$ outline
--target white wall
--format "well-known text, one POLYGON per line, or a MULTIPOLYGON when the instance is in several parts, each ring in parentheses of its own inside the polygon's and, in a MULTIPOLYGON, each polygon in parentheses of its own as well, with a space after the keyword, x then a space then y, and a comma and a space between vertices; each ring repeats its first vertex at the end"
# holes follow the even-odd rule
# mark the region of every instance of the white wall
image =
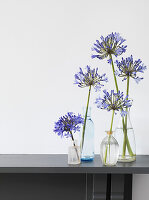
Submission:
MULTIPOLYGON (((54 122, 62 115, 68 111, 81 112, 82 105, 86 104, 87 94, 87 90, 78 88, 74 83, 74 75, 78 70, 79 67, 84 67, 88 64, 94 67, 98 67, 101 74, 106 72, 111 82, 105 87, 110 87, 113 80, 111 73, 111 68, 105 61, 93 60, 90 58, 91 54, 91 47, 95 40, 99 38, 102 34, 105 36, 113 31, 120 32, 123 37, 127 39, 127 52, 124 56, 134 55, 134 58, 141 58, 146 65, 149 66, 148 56, 149 38, 148 40, 149 31, 148 24, 149 14, 148 9, 149 5, 149 1, 145 0, 115 0, 111 1, 95 0, 65 0, 61 1, 49 0, 1 0, 0 3, 0 153, 67 153, 68 141, 60 138, 53 133, 54 122)), ((144 75, 144 79, 138 86, 132 79, 131 84, 131 96, 134 100, 131 116, 137 143, 137 154, 149 154, 148 135, 149 126, 148 119, 149 108, 148 104, 149 100, 148 88, 149 80, 149 71, 147 70, 144 75)), ((95 133, 96 137, 95 152, 99 154, 99 145, 105 133, 104 132, 109 126, 111 117, 106 111, 101 112, 93 106, 93 110, 92 117, 95 124, 95 133)), ((134 200, 140 200, 143 191, 145 196, 149 195, 149 191, 140 189, 142 184, 147 188, 149 184, 149 177, 138 175, 134 177, 134 185, 133 192, 134 200)), ((97 94, 92 94, 93 101, 97 94)))

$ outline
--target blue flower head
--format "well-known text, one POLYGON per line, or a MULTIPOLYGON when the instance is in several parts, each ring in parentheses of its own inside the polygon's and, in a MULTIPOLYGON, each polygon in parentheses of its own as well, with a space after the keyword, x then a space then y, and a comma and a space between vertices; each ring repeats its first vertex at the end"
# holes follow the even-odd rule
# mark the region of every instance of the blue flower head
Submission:
POLYGON ((86 68, 86 72, 83 72, 82 68, 80 68, 80 71, 76 74, 75 75, 75 84, 76 84, 80 87, 82 88, 92 86, 94 87, 96 91, 100 90, 101 87, 105 85, 102 84, 102 82, 107 82, 108 80, 106 76, 106 74, 104 74, 100 76, 98 73, 98 68, 91 69, 91 67, 87 65, 86 68))
MULTIPOLYGON (((120 34, 115 32, 115 33, 112 32, 111 34, 107 35, 108 36, 104 38, 103 36, 100 37, 101 41, 101 42, 98 40, 96 40, 96 44, 95 42, 92 48, 92 51, 94 51, 97 53, 93 55, 90 57, 95 58, 102 59, 107 58, 107 57, 112 55, 112 54, 116 56, 116 57, 120 55, 126 51, 126 48, 127 46, 122 45, 126 40, 121 37, 120 34)), ((111 63, 111 58, 107 61, 110 63, 111 63)))
POLYGON ((80 114, 78 114, 78 116, 74 114, 72 113, 74 112, 68 112, 67 114, 59 118, 60 119, 56 122, 55 123, 54 132, 58 134, 58 136, 65 137, 63 136, 67 137, 71 137, 72 131, 74 131, 75 132, 80 130, 80 125, 84 123, 84 119, 82 118, 80 114))
POLYGON ((110 93, 105 90, 103 90, 104 96, 103 94, 103 98, 97 98, 95 103, 96 103, 98 108, 107 110, 108 111, 114 110, 116 114, 116 111, 121 111, 121 116, 124 116, 128 113, 124 110, 132 106, 131 102, 132 101, 128 99, 128 97, 127 95, 124 99, 124 95, 123 92, 118 91, 118 93, 115 93, 112 89, 110 93))
POLYGON ((120 63, 117 59, 116 61, 117 62, 115 62, 118 68, 119 69, 115 71, 115 74, 120 77, 123 77, 123 80, 126 80, 128 76, 133 78, 137 83, 144 78, 140 77, 137 76, 138 72, 143 73, 144 73, 144 70, 146 70, 146 66, 144 66, 144 65, 140 59, 133 61, 133 57, 131 54, 131 56, 126 58, 125 60, 123 57, 120 63))

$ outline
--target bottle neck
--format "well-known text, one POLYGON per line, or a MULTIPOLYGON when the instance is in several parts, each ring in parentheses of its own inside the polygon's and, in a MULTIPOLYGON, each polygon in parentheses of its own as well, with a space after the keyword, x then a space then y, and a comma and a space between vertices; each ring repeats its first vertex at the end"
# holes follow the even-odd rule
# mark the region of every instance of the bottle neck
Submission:
MULTIPOLYGON (((87 119, 91 119, 91 107, 88 107, 87 118, 87 119)), ((86 109, 86 107, 83 107, 83 117, 85 117, 86 109)))
POLYGON ((118 115, 119 119, 117 128, 123 128, 124 124, 125 124, 127 128, 132 128, 132 126, 130 116, 130 108, 129 110, 128 108, 127 113, 123 118, 119 113, 119 117, 118 115))
POLYGON ((110 136, 113 134, 113 131, 106 131, 107 135, 110 136))

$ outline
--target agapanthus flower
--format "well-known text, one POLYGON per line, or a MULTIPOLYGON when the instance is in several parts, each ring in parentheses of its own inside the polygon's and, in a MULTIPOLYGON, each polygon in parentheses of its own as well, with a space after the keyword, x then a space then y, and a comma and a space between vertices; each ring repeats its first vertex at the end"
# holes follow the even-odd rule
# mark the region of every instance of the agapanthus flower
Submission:
POLYGON ((127 114, 126 109, 127 108, 131 107, 132 103, 131 105, 131 100, 128 99, 128 97, 127 95, 124 99, 124 95, 123 92, 118 91, 118 93, 115 93, 112 89, 110 93, 105 90, 103 90, 103 94, 104 92, 103 98, 99 97, 100 98, 97 98, 95 103, 96 103, 98 108, 107 110, 108 111, 114 110, 116 114, 116 111, 121 111, 121 116, 125 116, 127 114))
POLYGON ((128 76, 133 78, 137 83, 141 80, 143 79, 143 77, 139 77, 137 76, 138 72, 143 73, 144 73, 144 70, 146 70, 146 66, 144 66, 144 65, 140 59, 134 61, 133 58, 132 54, 131 56, 126 58, 127 59, 121 58, 123 59, 119 62, 120 61, 116 60, 116 62, 115 62, 118 68, 119 69, 115 71, 115 74, 119 76, 119 77, 123 77, 123 80, 126 80, 128 76))
POLYGON ((60 119, 56 122, 55 123, 54 132, 58 134, 58 136, 65 137, 63 136, 68 137, 72 137, 72 130, 75 134, 75 132, 80 130, 80 125, 83 124, 84 120, 81 116, 80 114, 76 115, 72 112, 68 112, 67 114, 59 118, 60 119))
POLYGON ((121 37, 120 34, 115 32, 114 34, 112 31, 112 33, 108 35, 104 38, 103 36, 100 37, 101 41, 101 42, 98 40, 96 40, 96 44, 95 42, 93 48, 92 46, 92 51, 95 51, 97 54, 90 56, 93 58, 103 59, 108 57, 109 55, 109 59, 108 62, 111 63, 111 61, 112 61, 110 57, 112 54, 116 56, 116 57, 120 55, 126 51, 127 46, 122 45, 126 40, 121 37))
POLYGON ((92 86, 94 87, 96 91, 100 90, 101 86, 103 86, 102 82, 107 82, 108 80, 106 76, 106 74, 104 74, 100 76, 98 73, 98 68, 91 69, 91 67, 87 65, 86 68, 86 72, 83 72, 82 68, 80 68, 80 71, 76 74, 75 75, 75 84, 76 84, 80 87, 82 88, 92 86))

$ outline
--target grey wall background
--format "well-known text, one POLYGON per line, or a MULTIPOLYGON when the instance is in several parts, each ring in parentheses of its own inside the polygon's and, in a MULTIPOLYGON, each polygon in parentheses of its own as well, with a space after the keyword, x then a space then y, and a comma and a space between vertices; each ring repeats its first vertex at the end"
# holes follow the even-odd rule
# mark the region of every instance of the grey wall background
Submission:
MULTIPOLYGON (((106 72, 110 82, 106 86, 106 88, 114 88, 113 78, 111 74, 111 68, 105 61, 91 60, 91 48, 95 40, 99 38, 102 34, 105 36, 113 31, 119 32, 127 41, 128 48, 124 57, 133 54, 135 59, 141 58, 148 67, 148 60, 149 32, 148 24, 149 14, 148 9, 149 5, 149 1, 145 0, 112 0, 114 1, 90 0, 41 0, 1 0, 0 3, 0 153, 67 153, 69 141, 57 137, 53 132, 53 126, 58 117, 68 111, 81 112, 82 106, 86 103, 87 95, 87 90, 78 88, 73 84, 74 78, 74 74, 78 71, 79 67, 84 67, 88 64, 94 67, 98 67, 101 74, 106 72)), ((148 105, 149 99, 148 89, 149 79, 149 73, 147 69, 144 75, 144 79, 138 86, 132 79, 130 95, 134 100, 134 104, 131 113, 132 123, 135 131, 137 146, 137 154, 149 154, 148 137, 148 132, 149 128, 148 117, 149 109, 148 105)), ((104 136, 104 131, 108 129, 111 117, 110 113, 102 112, 96 109, 93 103, 97 94, 92 94, 92 116, 95 126, 95 152, 99 154, 99 146, 101 141, 104 136)), ((147 198, 149 194, 148 188, 149 184, 149 176, 137 175, 134 177, 133 194, 133 200, 140 200, 143 195, 147 198)), ((119 82, 122 90, 125 90, 125 85, 119 82)))

